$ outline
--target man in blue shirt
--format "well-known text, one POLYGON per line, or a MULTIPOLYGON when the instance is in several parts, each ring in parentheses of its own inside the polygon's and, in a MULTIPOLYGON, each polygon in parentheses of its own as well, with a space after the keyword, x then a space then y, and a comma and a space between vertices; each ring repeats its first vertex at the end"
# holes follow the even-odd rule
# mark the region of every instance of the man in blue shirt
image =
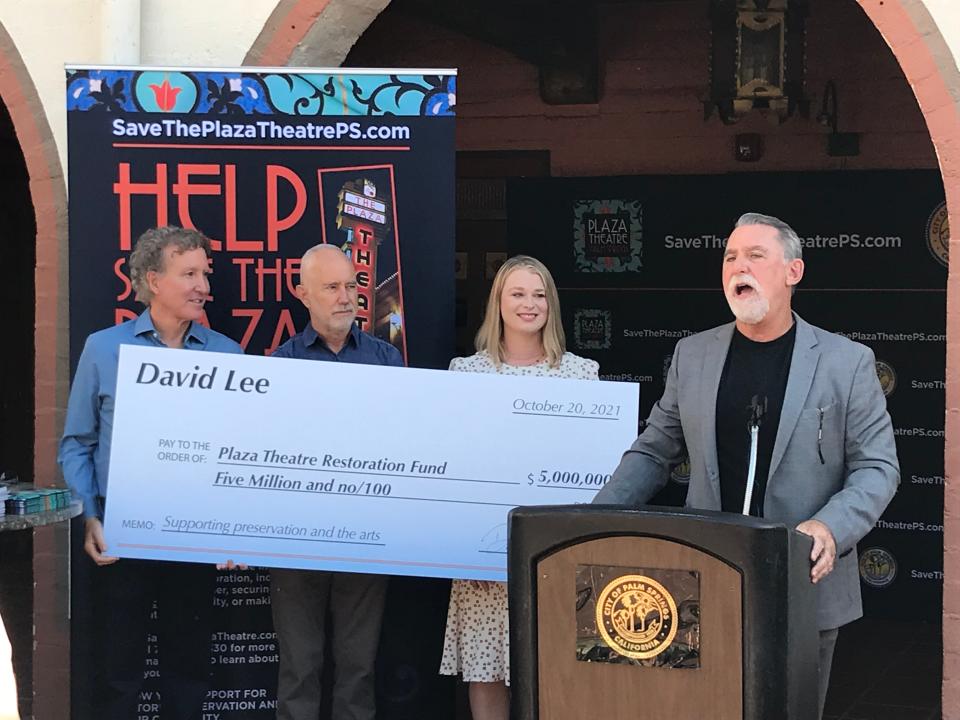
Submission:
MULTIPOLYGON (((374 668, 387 583, 387 576, 281 569, 271 569, 271 596, 273 617, 279 648, 277 720, 317 720, 320 710, 322 669, 324 658, 326 613, 329 608, 332 622, 332 645, 335 667, 332 716, 338 720, 375 720, 374 668)), ((300 283, 295 290, 311 316, 308 326, 273 352, 274 357, 395 366, 404 366, 401 354, 395 347, 360 330, 355 323, 358 306, 356 271, 351 261, 334 245, 317 245, 306 252, 301 260, 300 283)))
POLYGON ((105 504, 120 346, 125 344, 232 353, 243 352, 236 342, 199 324, 209 291, 210 240, 195 230, 163 227, 145 231, 128 261, 136 299, 148 307, 137 319, 93 333, 86 341, 74 376, 58 458, 68 485, 82 502, 85 521, 84 549, 95 564, 95 606, 100 627, 97 636, 101 644, 96 671, 95 717, 107 720, 129 720, 137 716, 137 706, 144 675, 147 624, 154 599, 158 602, 158 648, 162 666, 161 681, 162 718, 199 719, 209 683, 209 656, 215 572, 212 565, 119 559, 108 554, 102 521, 105 504))

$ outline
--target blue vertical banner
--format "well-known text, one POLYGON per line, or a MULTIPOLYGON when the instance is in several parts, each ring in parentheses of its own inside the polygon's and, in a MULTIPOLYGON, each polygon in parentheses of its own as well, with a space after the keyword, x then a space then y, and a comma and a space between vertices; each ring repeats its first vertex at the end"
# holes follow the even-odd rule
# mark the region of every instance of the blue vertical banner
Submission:
MULTIPOLYGON (((143 309, 135 302, 127 260, 139 234, 152 226, 175 225, 198 229, 213 240, 211 291, 203 323, 237 340, 248 354, 268 354, 306 325, 309 316, 295 295, 301 254, 318 242, 340 246, 356 264, 359 289, 358 325, 397 347, 410 367, 445 368, 453 351, 455 70, 237 68, 233 69, 140 68, 69 66, 66 72, 69 178, 70 358, 74 368, 86 337, 93 331, 134 318, 143 309)), ((268 572, 253 570, 222 576, 212 601, 218 609, 219 625, 210 643, 214 685, 202 716, 211 720, 274 718, 277 648, 270 621, 268 572)), ((390 591, 378 671, 378 705, 381 718, 449 717, 453 686, 437 678, 447 586, 442 580, 395 579, 390 591)), ((74 717, 89 718, 89 672, 97 663, 89 627, 92 569, 79 556, 74 564, 74 717)), ((136 720, 158 718, 162 704, 154 680, 161 673, 154 636, 146 638, 148 679, 136 720)), ((372 408, 368 426, 349 430, 368 434, 375 443, 376 411, 372 408)))

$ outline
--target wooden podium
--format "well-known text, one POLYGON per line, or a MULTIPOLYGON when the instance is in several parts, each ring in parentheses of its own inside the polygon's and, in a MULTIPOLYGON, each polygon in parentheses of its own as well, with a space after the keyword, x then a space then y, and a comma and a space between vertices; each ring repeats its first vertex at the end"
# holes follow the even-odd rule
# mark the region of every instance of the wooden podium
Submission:
POLYGON ((517 508, 511 512, 508 559, 510 608, 512 717, 516 720, 816 720, 818 707, 818 638, 814 588, 809 580, 811 539, 779 524, 733 514, 665 508, 630 510, 610 506, 581 505, 517 508))

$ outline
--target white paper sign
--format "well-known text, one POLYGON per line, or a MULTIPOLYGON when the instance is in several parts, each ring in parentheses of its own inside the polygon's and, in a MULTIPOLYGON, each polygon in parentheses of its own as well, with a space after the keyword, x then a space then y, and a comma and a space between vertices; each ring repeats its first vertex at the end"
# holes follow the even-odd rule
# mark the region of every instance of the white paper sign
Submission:
POLYGON ((437 371, 125 346, 121 347, 105 527, 109 553, 122 557, 207 562, 233 561, 262 566, 494 580, 506 579, 506 513, 514 506, 589 502, 616 466, 637 432, 638 386, 634 384, 437 371))

